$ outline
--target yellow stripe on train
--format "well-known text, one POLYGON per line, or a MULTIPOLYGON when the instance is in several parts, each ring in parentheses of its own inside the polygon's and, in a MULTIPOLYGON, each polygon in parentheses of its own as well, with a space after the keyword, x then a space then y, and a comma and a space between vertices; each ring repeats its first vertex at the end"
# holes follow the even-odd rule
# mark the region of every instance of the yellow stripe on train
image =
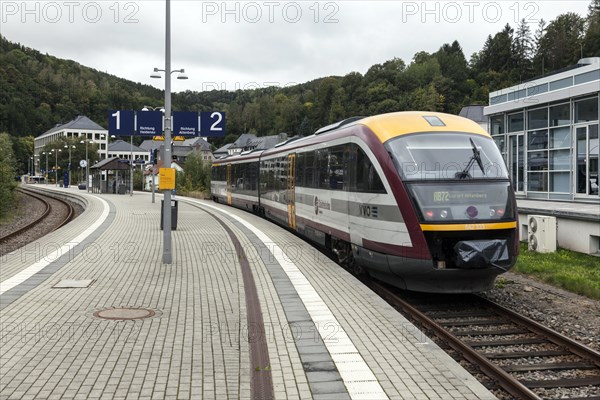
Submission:
POLYGON ((422 224, 420 228, 424 231, 463 231, 486 230, 513 229, 517 227, 517 223, 513 221, 514 222, 492 223, 485 223, 463 224, 422 224))

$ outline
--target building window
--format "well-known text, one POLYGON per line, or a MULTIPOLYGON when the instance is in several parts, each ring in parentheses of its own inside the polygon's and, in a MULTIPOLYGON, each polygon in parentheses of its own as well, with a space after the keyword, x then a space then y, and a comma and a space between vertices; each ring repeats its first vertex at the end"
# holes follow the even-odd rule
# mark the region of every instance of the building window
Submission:
POLYGON ((573 77, 568 77, 562 79, 550 82, 549 87, 550 85, 550 91, 557 90, 572 86, 573 84, 573 77))
POLYGON ((565 125, 569 124, 571 120, 570 115, 570 105, 567 103, 559 105, 550 107, 550 126, 558 126, 565 125))
POLYGON ((542 109, 533 110, 528 112, 528 129, 533 129, 546 128, 548 125, 548 108, 540 108, 542 109))
POLYGON ((598 97, 593 98, 579 101, 575 102, 575 123, 594 121, 598 120, 598 97))
POLYGON ((491 135, 496 135, 505 133, 504 124, 504 116, 502 115, 495 115, 497 116, 492 116, 490 120, 491 121, 491 125, 490 130, 491 135))
POLYGON ((508 132, 514 132, 523 131, 524 129, 524 124, 523 111, 518 113, 508 115, 508 132))

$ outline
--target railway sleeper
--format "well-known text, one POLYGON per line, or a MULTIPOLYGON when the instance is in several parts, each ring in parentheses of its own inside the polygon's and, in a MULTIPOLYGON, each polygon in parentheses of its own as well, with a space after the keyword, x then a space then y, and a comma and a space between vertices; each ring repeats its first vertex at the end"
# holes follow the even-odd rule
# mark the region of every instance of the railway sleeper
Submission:
POLYGON ((596 386, 598 385, 598 378, 596 375, 595 377, 579 378, 569 379, 547 380, 524 380, 520 381, 522 384, 531 389, 540 388, 571 388, 575 387, 596 386))
POLYGON ((544 357, 548 357, 563 356, 573 354, 565 350, 549 350, 547 351, 537 351, 515 352, 510 352, 488 353, 482 353, 482 355, 489 359, 506 359, 523 358, 544 357))
POLYGON ((495 335, 506 335, 519 334, 528 333, 529 331, 519 328, 509 328, 507 329, 502 329, 490 331, 471 330, 465 331, 452 331, 451 333, 456 336, 472 336, 495 335))
POLYGON ((596 369, 596 366, 585 362, 571 362, 569 363, 549 363, 537 364, 515 365, 510 365, 501 367, 508 372, 517 372, 540 371, 548 371, 552 370, 557 371, 574 369, 581 370, 587 370, 596 369))

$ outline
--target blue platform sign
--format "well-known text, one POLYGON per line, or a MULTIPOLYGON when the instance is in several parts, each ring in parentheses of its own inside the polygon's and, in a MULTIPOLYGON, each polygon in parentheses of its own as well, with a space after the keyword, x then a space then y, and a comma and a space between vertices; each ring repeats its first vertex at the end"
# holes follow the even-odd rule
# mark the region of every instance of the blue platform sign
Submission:
POLYGON ((121 136, 130 136, 135 134, 134 111, 130 110, 108 110, 109 132, 110 135, 121 136))
POLYGON ((141 111, 137 113, 137 134, 144 136, 158 136, 162 135, 163 129, 163 116, 162 112, 158 111, 141 111))
POLYGON ((218 137, 225 136, 226 132, 225 125, 225 112, 201 112, 200 119, 200 136, 207 137, 218 137))
POLYGON ((173 129, 172 134, 175 136, 196 136, 198 132, 198 112, 179 112, 175 111, 177 112, 173 112, 173 129))

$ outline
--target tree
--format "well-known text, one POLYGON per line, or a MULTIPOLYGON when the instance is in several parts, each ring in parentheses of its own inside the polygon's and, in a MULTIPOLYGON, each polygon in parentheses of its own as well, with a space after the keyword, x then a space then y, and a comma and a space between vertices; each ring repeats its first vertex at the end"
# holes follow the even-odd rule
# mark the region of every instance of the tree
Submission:
POLYGON ((0 219, 4 218, 13 207, 15 203, 15 190, 16 186, 15 177, 15 158, 12 150, 11 137, 6 133, 0 133, 0 219))
POLYGON ((582 43, 582 39, 585 23, 584 19, 575 13, 571 13, 562 14, 549 24, 543 37, 540 39, 538 51, 535 57, 543 61, 545 70, 555 70, 575 64, 581 56, 582 43))
POLYGON ((586 31, 583 40, 583 57, 600 57, 600 0, 592 0, 588 8, 589 12, 586 21, 586 31))
POLYGON ((517 28, 513 41, 512 49, 513 59, 513 66, 518 75, 519 81, 532 77, 533 77, 532 61, 533 55, 533 41, 530 29, 525 19, 522 19, 517 28))

